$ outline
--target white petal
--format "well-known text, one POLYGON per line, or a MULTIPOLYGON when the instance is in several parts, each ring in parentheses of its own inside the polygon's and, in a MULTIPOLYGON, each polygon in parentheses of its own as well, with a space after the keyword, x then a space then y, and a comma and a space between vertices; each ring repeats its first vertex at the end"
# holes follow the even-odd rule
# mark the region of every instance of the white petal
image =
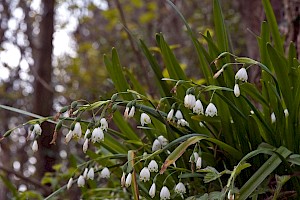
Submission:
POLYGON ((149 196, 152 198, 154 198, 156 191, 156 185, 157 184, 153 183, 150 188, 149 191, 149 196))
POLYGON ((129 173, 126 178, 125 185, 127 187, 129 187, 131 185, 132 179, 132 175, 133 174, 129 173))
POLYGON ((38 144, 36 139, 33 143, 32 148, 33 152, 39 151, 38 150, 38 144))
POLYGON ((237 98, 238 97, 240 96, 240 92, 239 85, 237 84, 235 84, 234 89, 234 94, 237 98))

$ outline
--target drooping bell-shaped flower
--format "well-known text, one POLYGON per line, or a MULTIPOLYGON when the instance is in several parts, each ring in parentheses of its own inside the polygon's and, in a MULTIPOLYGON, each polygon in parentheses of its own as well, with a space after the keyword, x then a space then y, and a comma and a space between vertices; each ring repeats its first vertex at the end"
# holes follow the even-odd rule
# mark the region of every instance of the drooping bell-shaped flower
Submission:
POLYGON ((86 180, 87 176, 89 169, 87 168, 86 167, 83 173, 83 176, 86 180))
POLYGON ((192 94, 187 94, 184 99, 184 105, 186 108, 193 109, 194 105, 195 107, 196 100, 195 96, 192 94))
POLYGON ((90 168, 87 174, 87 179, 89 179, 93 180, 94 178, 94 168, 92 168, 94 167, 90 168))
POLYGON ((246 82, 248 79, 248 77, 247 72, 245 68, 241 68, 235 75, 235 79, 238 80, 246 82))
POLYGON ((217 108, 216 107, 213 103, 209 103, 209 104, 206 109, 205 114, 207 116, 208 116, 212 117, 217 116, 217 108))
POLYGON ((42 131, 40 124, 34 124, 33 128, 32 133, 37 135, 41 135, 42 131))
POLYGON ((175 193, 179 194, 183 194, 186 193, 186 189, 183 183, 181 182, 179 182, 175 187, 175 193))
POLYGON ((102 130, 107 131, 108 127, 108 123, 106 119, 104 118, 103 117, 100 121, 101 126, 100 127, 102 130))
POLYGON ((70 139, 71 140, 73 136, 73 132, 74 131, 70 130, 69 131, 65 138, 65 143, 69 143, 70 139))
POLYGON ((271 123, 275 123, 276 121, 276 117, 274 111, 271 115, 271 123))
POLYGON ((152 152, 154 152, 161 149, 162 147, 162 146, 159 140, 157 139, 155 139, 152 146, 152 152))
POLYGON ((288 109, 284 109, 284 113, 285 117, 288 117, 289 116, 289 112, 288 109))
POLYGON ((148 168, 150 172, 158 172, 158 165, 156 161, 155 160, 151 160, 149 164, 148 163, 148 168))
POLYGON ((178 120, 183 118, 182 112, 179 110, 177 110, 175 114, 175 116, 178 120))
POLYGON ((199 157, 199 154, 197 152, 193 152, 193 153, 190 157, 190 158, 189 162, 196 163, 199 157))
POLYGON ((169 143, 167 139, 162 135, 161 135, 156 139, 158 139, 162 146, 163 147, 164 147, 169 143))
POLYGON ((127 119, 129 114, 129 110, 130 108, 126 106, 126 107, 124 111, 124 118, 127 119))
POLYGON ((132 106, 129 112, 128 117, 128 118, 132 118, 134 116, 135 112, 135 106, 132 106))
POLYGON ((106 167, 104 168, 103 168, 100 174, 100 177, 103 178, 109 178, 110 176, 110 172, 108 168, 106 167))
POLYGON ((150 172, 148 168, 146 167, 145 167, 141 170, 140 175, 139 180, 140 178, 140 180, 145 182, 150 180, 150 172))
POLYGON ((199 156, 196 161, 196 167, 197 169, 201 169, 202 165, 202 158, 199 156))
POLYGON ((87 129, 84 136, 84 139, 87 139, 88 138, 90 133, 91 133, 90 129, 87 129))
POLYGON ((181 126, 189 126, 189 123, 184 119, 179 119, 177 122, 178 125, 181 126))
POLYGON ((71 177, 68 182, 67 185, 67 189, 68 191, 71 187, 73 183, 73 178, 71 177))
POLYGON ((77 181, 78 188, 79 187, 84 187, 85 183, 85 178, 81 175, 80 175, 77 181))
POLYGON ((120 186, 125 187, 126 179, 126 175, 124 171, 121 178, 121 182, 120 180, 121 184, 122 185, 120 186))
POLYGON ((88 145, 89 139, 85 139, 83 146, 83 148, 82 148, 84 153, 86 153, 87 149, 88 149, 88 145))
POLYGON ((33 152, 39 151, 38 150, 38 145, 37 140, 34 140, 33 145, 32 143, 32 148, 33 152))
POLYGON ((152 198, 154 198, 156 191, 156 185, 157 184, 153 183, 150 188, 149 191, 149 196, 152 198))
POLYGON ((169 189, 165 186, 164 185, 160 192, 160 198, 161 200, 165 200, 170 199, 170 193, 169 189))
POLYGON ((237 98, 238 97, 240 96, 240 92, 239 85, 237 84, 235 84, 234 89, 234 94, 237 98))
POLYGON ((149 117, 150 116, 145 113, 142 113, 140 119, 141 125, 144 126, 146 124, 150 124, 151 122, 151 118, 149 117))
POLYGON ((205 113, 204 112, 203 106, 201 101, 199 100, 198 99, 195 103, 195 106, 193 108, 193 113, 197 114, 198 115, 205 113))
POLYGON ((80 138, 82 134, 82 131, 81 126, 79 122, 76 122, 75 126, 74 127, 73 133, 73 137, 78 138, 80 138))
POLYGON ((172 108, 169 112, 167 116, 167 121, 171 121, 173 117, 174 113, 174 109, 172 108))
POLYGON ((231 190, 230 189, 227 195, 228 200, 234 200, 235 199, 234 192, 233 194, 231 190))
POLYGON ((125 185, 127 187, 129 187, 131 185, 132 179, 132 175, 133 174, 129 173, 126 178, 125 185))
POLYGON ((98 127, 93 130, 91 139, 93 143, 98 142, 100 142, 104 140, 104 134, 101 128, 99 127, 98 127))

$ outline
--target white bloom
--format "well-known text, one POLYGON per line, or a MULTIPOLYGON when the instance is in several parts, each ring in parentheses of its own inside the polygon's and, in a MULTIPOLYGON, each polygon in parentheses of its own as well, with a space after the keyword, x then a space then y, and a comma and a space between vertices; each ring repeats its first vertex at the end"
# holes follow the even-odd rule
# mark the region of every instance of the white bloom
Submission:
POLYGON ((68 191, 71 187, 73 183, 73 178, 71 177, 68 182, 67 185, 67 189, 68 191))
POLYGON ((177 110, 175 114, 175 116, 178 120, 183 118, 182 112, 179 110, 177 110))
POLYGON ((79 122, 77 122, 74 127, 73 133, 73 137, 75 137, 80 138, 82 134, 82 131, 81 126, 79 122))
POLYGON ((274 111, 271 115, 271 123, 275 123, 276 121, 276 117, 274 111))
POLYGON ((170 193, 169 189, 165 186, 163 186, 162 190, 161 188, 160 196, 161 200, 163 200, 170 199, 170 193))
POLYGON ((124 187, 125 185, 125 177, 126 175, 124 171, 121 178, 121 186, 124 187))
POLYGON ((103 178, 110 178, 110 172, 108 168, 106 167, 104 168, 103 168, 100 174, 100 177, 103 178))
POLYGON ((70 139, 71 140, 73 136, 73 132, 74 131, 70 130, 69 131, 65 138, 65 143, 69 143, 70 139))
POLYGON ((35 140, 32 145, 32 149, 34 153, 35 152, 38 151, 38 145, 37 140, 35 140))
POLYGON ((174 113, 174 109, 172 108, 169 112, 167 116, 167 121, 171 121, 173 117, 174 113))
POLYGON ((78 188, 79 187, 84 187, 85 183, 85 180, 83 176, 81 175, 80 175, 77 181, 78 188))
POLYGON ((128 117, 131 118, 134 116, 135 112, 135 106, 132 106, 129 112, 128 117))
POLYGON ((191 109, 195 106, 196 100, 195 96, 192 94, 187 94, 184 99, 184 106, 190 109, 191 109))
POLYGON ((199 122, 199 126, 201 127, 205 127, 204 123, 203 122, 199 122))
POLYGON ((93 130, 91 139, 93 143, 103 141, 104 139, 104 134, 101 128, 99 127, 98 127, 93 130))
POLYGON ((83 176, 86 180, 87 177, 87 174, 89 170, 87 169, 89 168, 85 168, 83 175, 83 176))
POLYGON ((251 115, 255 114, 253 110, 252 111, 251 109, 250 114, 253 114, 251 115))
POLYGON ((148 163, 148 168, 150 172, 158 172, 158 165, 156 161, 155 160, 151 160, 149 164, 148 163))
POLYGON ((94 178, 94 168, 92 168, 94 167, 90 168, 87 174, 87 179, 89 179, 93 180, 94 178))
POLYGON ((125 185, 127 187, 129 187, 131 185, 132 179, 132 175, 133 174, 129 173, 126 178, 125 185))
POLYGON ((157 184, 153 183, 150 188, 149 190, 149 194, 151 198, 154 198, 156 191, 156 185, 157 184))
POLYGON ((159 140, 157 139, 155 139, 152 146, 152 152, 154 152, 161 149, 162 147, 162 146, 159 140))
POLYGON ((246 82, 248 78, 247 72, 245 68, 242 68, 236 73, 235 78, 237 80, 245 81, 246 82))
POLYGON ((91 133, 90 129, 87 129, 84 136, 84 139, 87 139, 88 135, 91 133))
POLYGON ((284 111, 285 117, 288 117, 289 116, 289 112, 288 109, 285 109, 284 111))
POLYGON ((177 122, 178 125, 183 126, 189 126, 189 124, 186 120, 182 119, 179 119, 177 122))
POLYGON ((151 122, 151 118, 149 117, 150 116, 145 113, 142 113, 140 119, 141 125, 144 126, 146 124, 150 124, 151 122))
POLYGON ((89 139, 85 139, 83 146, 83 151, 85 154, 88 148, 88 143, 89 139))
POLYGON ((163 147, 164 147, 168 144, 168 140, 163 136, 161 135, 156 139, 158 139, 162 146, 163 147))
POLYGON ((193 153, 190 157, 189 163, 190 162, 195 162, 196 163, 199 157, 199 154, 197 152, 193 152, 193 153))
POLYGON ((197 114, 198 115, 205 113, 204 112, 203 106, 201 101, 199 100, 198 99, 195 103, 195 106, 193 108, 193 113, 197 114))
POLYGON ((224 70, 223 66, 221 69, 214 74, 213 78, 215 79, 219 77, 224 70))
POLYGON ((186 193, 186 189, 183 183, 181 182, 180 182, 176 185, 175 189, 175 193, 179 194, 183 194, 186 193))
POLYGON ((206 109, 205 114, 207 116, 208 116, 212 117, 217 116, 217 108, 216 107, 213 103, 209 103, 209 104, 206 109))
POLYGON ((100 121, 101 127, 102 130, 107 131, 108 127, 108 123, 106 119, 104 118, 103 117, 100 121))
POLYGON ((237 84, 235 84, 234 89, 234 94, 237 98, 238 97, 240 96, 240 92, 239 85, 237 84))
POLYGON ((42 131, 42 130, 39 124, 34 124, 33 129, 33 131, 32 132, 37 135, 41 135, 42 131))
POLYGON ((140 180, 145 182, 150 180, 150 172, 148 168, 146 167, 145 167, 141 170, 140 175, 139 180, 140 178, 140 180))
POLYGON ((201 169, 202 163, 202 158, 199 156, 196 161, 196 167, 197 169, 201 169))
POLYGON ((127 107, 126 107, 124 112, 124 116, 126 120, 127 119, 129 114, 129 109, 131 108, 127 107))
POLYGON ((228 200, 234 200, 235 199, 234 195, 230 189, 227 196, 228 200))

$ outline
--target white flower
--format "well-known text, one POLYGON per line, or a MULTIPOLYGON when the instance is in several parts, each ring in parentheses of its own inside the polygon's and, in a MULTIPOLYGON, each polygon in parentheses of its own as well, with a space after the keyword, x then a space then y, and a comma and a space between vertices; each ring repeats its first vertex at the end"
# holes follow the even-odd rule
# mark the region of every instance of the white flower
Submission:
POLYGON ((82 134, 82 131, 81 126, 79 122, 77 122, 74 127, 73 133, 73 137, 75 137, 80 138, 82 134))
POLYGON ((252 111, 251 109, 250 114, 253 114, 251 115, 255 114, 253 110, 252 111))
POLYGON ((107 131, 108 127, 108 123, 106 119, 104 118, 103 117, 100 121, 101 127, 102 130, 107 131))
POLYGON ((167 116, 167 121, 171 121, 173 117, 174 113, 174 109, 172 108, 169 112, 167 116))
POLYGON ((32 149, 34 153, 35 152, 38 151, 38 145, 37 140, 35 140, 32 145, 32 149))
POLYGON ((179 119, 177 122, 178 125, 183 126, 189 126, 189 124, 186 120, 182 119, 179 119))
POLYGON ((99 127, 98 127, 94 129, 92 133, 91 139, 93 143, 103 141, 104 139, 104 134, 101 128, 99 127))
POLYGON ((285 117, 288 117, 289 116, 289 112, 288 109, 285 109, 284 111, 285 117))
POLYGON ((79 187, 84 187, 85 183, 85 180, 83 176, 81 175, 80 175, 77 181, 78 188, 79 187))
POLYGON ((276 117, 274 111, 271 115, 271 123, 275 123, 276 121, 276 117))
POLYGON ((159 140, 157 139, 155 139, 152 146, 152 152, 154 152, 161 149, 162 147, 162 146, 159 140))
POLYGON ((224 70, 223 66, 221 69, 214 74, 213 78, 215 79, 219 77, 220 75, 224 70))
POLYGON ((228 200, 234 200, 235 199, 234 195, 230 189, 227 196, 228 200))
POLYGON ((158 172, 158 165, 156 161, 155 160, 151 160, 149 164, 148 163, 148 168, 150 172, 158 172))
POLYGON ((71 140, 73 136, 73 132, 74 131, 70 130, 69 131, 65 138, 65 143, 69 143, 70 139, 71 140))
POLYGON ((125 177, 126 175, 124 171, 121 178, 121 186, 124 187, 125 185, 125 177))
POLYGON ((32 132, 37 135, 41 135, 42 131, 42 130, 39 124, 34 124, 33 129, 33 131, 32 132))
POLYGON ((247 72, 245 68, 242 68, 236 73, 235 78, 237 80, 245 81, 246 82, 248 78, 247 72))
POLYGON ((83 151, 85 154, 88 148, 88 143, 89 139, 85 139, 83 146, 83 151))
POLYGON ((126 107, 124 112, 124 116, 126 120, 127 119, 129 114, 129 109, 131 108, 127 107, 126 107))
POLYGON ((189 163, 190 162, 197 162, 198 158, 199 158, 199 154, 197 152, 193 152, 193 153, 190 157, 189 163))
POLYGON ((204 123, 203 122, 199 122, 199 126, 201 127, 205 127, 204 123))
POLYGON ((84 136, 84 139, 87 139, 88 135, 91 133, 90 129, 87 129, 84 136))
POLYGON ((183 183, 181 182, 179 182, 175 187, 175 193, 179 194, 183 194, 186 193, 186 189, 183 183))
POLYGON ((148 168, 146 167, 145 167, 141 170, 140 175, 139 180, 140 178, 140 180, 145 182, 150 180, 150 172, 148 168))
POLYGON ((87 174, 89 170, 87 169, 89 168, 85 168, 83 175, 83 176, 86 180, 87 177, 87 174))
POLYGON ((67 185, 67 189, 68 191, 71 187, 73 183, 73 178, 71 177, 68 182, 67 185))
POLYGON ((196 167, 197 169, 201 169, 202 163, 202 158, 199 156, 196 161, 196 167))
POLYGON ((94 167, 90 168, 87 174, 87 179, 89 179, 93 180, 94 178, 94 168, 92 168, 94 167))
POLYGON ((110 178, 110 172, 108 168, 106 167, 104 168, 103 168, 100 174, 100 177, 103 178, 110 178))
POLYGON ((134 116, 135 112, 135 106, 132 106, 129 112, 128 117, 131 118, 134 116))
POLYGON ((140 119, 141 125, 144 126, 146 124, 150 124, 151 122, 151 118, 149 117, 150 116, 145 113, 142 113, 140 119))
POLYGON ((156 191, 156 185, 157 184, 153 183, 150 188, 149 190, 149 194, 151 198, 154 198, 156 191))
POLYGON ((158 139, 162 146, 163 147, 164 147, 168 144, 168 140, 163 136, 161 135, 156 139, 158 139))
POLYGON ((125 185, 127 187, 129 187, 131 185, 132 179, 132 175, 133 174, 129 173, 126 178, 125 185))
POLYGON ((198 115, 205 113, 204 112, 203 106, 201 101, 199 100, 198 99, 195 103, 195 106, 193 108, 193 113, 197 114, 198 115))
POLYGON ((184 99, 184 106, 190 109, 191 109, 195 106, 196 100, 195 96, 192 94, 187 94, 184 99))
POLYGON ((208 116, 212 117, 217 116, 217 108, 216 107, 213 103, 209 103, 209 104, 206 109, 205 114, 207 116, 208 116))
POLYGON ((235 84, 234 89, 234 94, 237 98, 238 97, 240 96, 240 92, 239 85, 237 84, 235 84))
POLYGON ((160 192, 160 196, 161 200, 171 199, 170 198, 170 193, 169 189, 165 186, 164 185, 160 192))
POLYGON ((182 112, 179 110, 177 110, 175 114, 175 116, 178 120, 183 118, 182 112))

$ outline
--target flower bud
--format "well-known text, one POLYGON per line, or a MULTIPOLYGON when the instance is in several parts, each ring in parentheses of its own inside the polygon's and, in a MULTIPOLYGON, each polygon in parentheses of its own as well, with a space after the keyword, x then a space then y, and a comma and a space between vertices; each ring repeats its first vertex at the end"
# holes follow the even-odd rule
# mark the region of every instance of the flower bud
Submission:
POLYGON ((35 140, 32 145, 32 149, 34 153, 35 152, 38 151, 38 145, 37 140, 35 140))
POLYGON ((132 179, 132 175, 133 174, 129 173, 126 178, 125 185, 127 188, 131 185, 132 179))
POLYGON ((153 183, 150 188, 149 191, 149 196, 152 198, 154 198, 156 191, 156 185, 157 184, 153 183))
POLYGON ((240 96, 240 92, 239 85, 237 84, 235 84, 234 89, 234 94, 237 98, 238 97, 240 96))
POLYGON ((78 188, 79 187, 84 187, 85 183, 85 180, 83 176, 81 175, 80 175, 77 181, 78 188))

